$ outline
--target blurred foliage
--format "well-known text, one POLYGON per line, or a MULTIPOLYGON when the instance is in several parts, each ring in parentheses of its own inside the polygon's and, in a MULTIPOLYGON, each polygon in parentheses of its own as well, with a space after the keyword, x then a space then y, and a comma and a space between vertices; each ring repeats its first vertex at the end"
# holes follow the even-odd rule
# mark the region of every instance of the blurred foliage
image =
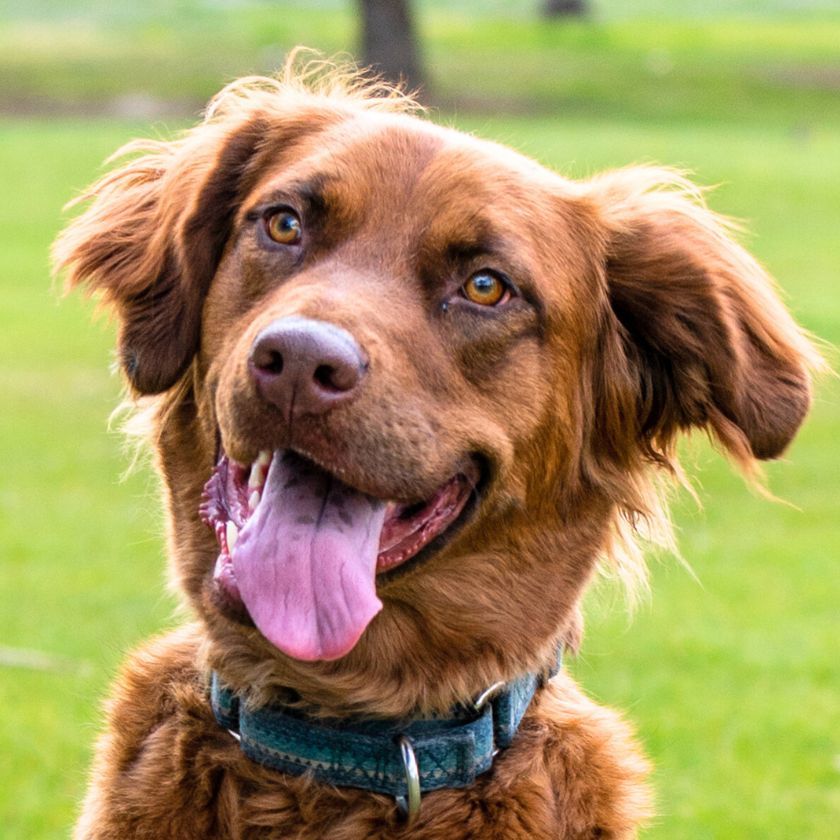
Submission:
MULTIPOLYGON (((712 17, 706 4, 683 2, 643 4, 647 14, 631 18, 620 14, 626 3, 600 2, 594 20, 544 22, 531 3, 496 4, 489 13, 480 2, 418 3, 420 29, 430 77, 427 99, 450 109, 555 113, 562 116, 611 113, 648 120, 785 120, 792 124, 836 122, 838 113, 840 14, 816 14, 821 5, 777 2, 727 4, 726 17, 712 17), (700 17, 687 14, 704 8, 700 17), (756 9, 776 14, 759 16, 756 9)), ((24 4, 10 3, 0 34, 0 108, 7 111, 103 112, 121 115, 194 114, 224 81, 246 73, 273 73, 293 45, 305 44, 329 54, 352 53, 358 37, 352 2, 315 2, 302 11, 299 3, 210 2, 78 5, 40 1, 26 14, 24 4)))

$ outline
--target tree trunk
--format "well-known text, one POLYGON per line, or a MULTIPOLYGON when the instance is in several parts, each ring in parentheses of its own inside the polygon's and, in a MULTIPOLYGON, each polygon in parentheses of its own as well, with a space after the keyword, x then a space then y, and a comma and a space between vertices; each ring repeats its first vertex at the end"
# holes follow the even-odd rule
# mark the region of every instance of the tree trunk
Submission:
POLYGON ((542 8, 542 16, 546 18, 551 18, 563 16, 585 16, 589 11, 587 0, 544 0, 542 8))
POLYGON ((418 88, 424 81, 409 0, 358 0, 362 23, 362 62, 387 80, 396 83, 405 82, 410 89, 418 88))

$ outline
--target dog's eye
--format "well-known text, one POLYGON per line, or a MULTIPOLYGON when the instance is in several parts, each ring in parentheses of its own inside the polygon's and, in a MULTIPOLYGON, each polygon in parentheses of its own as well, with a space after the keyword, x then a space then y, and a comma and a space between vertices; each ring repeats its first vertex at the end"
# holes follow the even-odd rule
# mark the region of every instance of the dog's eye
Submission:
POLYGON ((300 218, 295 212, 289 209, 279 209, 271 212, 265 219, 265 227, 269 237, 277 243, 285 245, 295 245, 300 242, 302 235, 302 227, 300 218))
POLYGON ((507 283, 496 273, 486 269, 482 269, 471 276, 461 288, 462 295, 473 303, 485 306, 495 306, 507 301, 510 297, 510 289, 507 283))

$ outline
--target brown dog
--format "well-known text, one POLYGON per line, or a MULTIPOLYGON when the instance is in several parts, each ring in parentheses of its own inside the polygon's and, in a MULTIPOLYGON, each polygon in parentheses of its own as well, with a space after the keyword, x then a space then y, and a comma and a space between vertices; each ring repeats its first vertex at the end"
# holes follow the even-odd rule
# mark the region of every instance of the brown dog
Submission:
POLYGON ((744 467, 781 454, 807 413, 813 350, 776 298, 769 280, 679 175, 638 167, 575 184, 506 149, 412 117, 405 99, 339 74, 308 82, 289 72, 283 81, 245 80, 220 93, 204 122, 177 141, 130 146, 139 155, 92 188, 90 208, 72 223, 57 245, 57 259, 75 282, 102 291, 120 318, 120 361, 134 395, 153 395, 153 433, 166 494, 172 568, 197 622, 146 647, 128 663, 116 687, 77 836, 81 838, 399 837, 591 838, 632 836, 650 812, 644 761, 618 716, 594 705, 562 673, 548 681, 558 645, 575 646, 579 634, 578 603, 600 557, 637 573, 635 530, 661 522, 653 478, 677 470, 672 449, 679 431, 704 427, 744 467), (370 786, 352 781, 366 760, 344 738, 394 752, 376 759, 370 786), (481 756, 452 775, 443 767, 458 742, 481 756), (427 759, 430 738, 443 749, 439 772, 427 759), (503 701, 471 705, 494 684, 503 701), (488 743, 469 728, 492 719, 488 743), (417 727, 446 727, 428 738, 417 727))

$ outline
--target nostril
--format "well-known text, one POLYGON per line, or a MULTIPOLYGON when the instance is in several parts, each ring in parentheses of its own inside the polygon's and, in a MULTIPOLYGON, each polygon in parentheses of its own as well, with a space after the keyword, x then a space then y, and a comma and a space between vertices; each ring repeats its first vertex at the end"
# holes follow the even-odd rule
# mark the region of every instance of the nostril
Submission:
POLYGON ((317 367, 314 372, 313 377, 316 382, 325 389, 334 390, 343 390, 336 381, 336 370, 332 365, 322 364, 317 367))
POLYGON ((358 384, 364 372, 363 368, 349 360, 342 360, 331 363, 323 363, 317 366, 313 373, 313 380, 323 391, 337 394, 352 391, 358 384))
POLYGON ((259 370, 269 374, 277 375, 281 374, 284 368, 284 361, 282 353, 276 350, 270 350, 264 349, 264 352, 255 356, 254 363, 259 370))

